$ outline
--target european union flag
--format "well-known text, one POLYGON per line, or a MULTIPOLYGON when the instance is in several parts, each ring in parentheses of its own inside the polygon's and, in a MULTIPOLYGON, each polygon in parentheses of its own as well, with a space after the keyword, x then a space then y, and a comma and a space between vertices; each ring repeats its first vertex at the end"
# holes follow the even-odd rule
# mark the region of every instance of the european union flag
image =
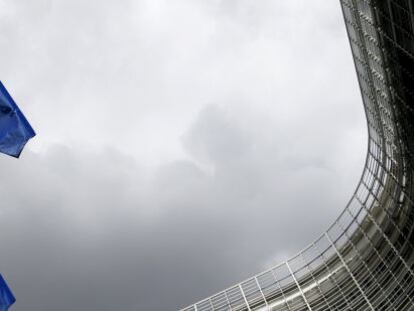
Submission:
POLYGON ((0 152, 18 158, 23 148, 29 139, 36 135, 34 131, 18 107, 1 82, 0 83, 0 152))
POLYGON ((7 311, 9 308, 16 300, 11 291, 7 285, 0 273, 0 311, 7 311))

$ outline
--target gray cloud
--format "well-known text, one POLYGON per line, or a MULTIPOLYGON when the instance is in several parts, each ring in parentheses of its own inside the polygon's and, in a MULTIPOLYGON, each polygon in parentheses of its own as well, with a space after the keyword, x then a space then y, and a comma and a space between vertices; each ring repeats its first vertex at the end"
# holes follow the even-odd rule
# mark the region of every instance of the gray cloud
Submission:
POLYGON ((353 190, 362 167, 365 144, 364 121, 352 63, 338 4, 300 1, 191 1, 187 0, 85 1, 42 0, 38 1, 7 1, 0 4, 0 37, 2 79, 39 133, 18 161, 4 157, 0 161, 2 206, 0 210, 2 257, 0 268, 17 296, 16 310, 174 310, 208 295, 286 258, 317 236, 335 217, 353 190))

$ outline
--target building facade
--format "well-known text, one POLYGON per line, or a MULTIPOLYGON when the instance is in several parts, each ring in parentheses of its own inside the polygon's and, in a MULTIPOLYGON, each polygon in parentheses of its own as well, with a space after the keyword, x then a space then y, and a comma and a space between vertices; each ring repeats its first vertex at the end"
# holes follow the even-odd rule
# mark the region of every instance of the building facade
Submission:
POLYGON ((334 223, 313 243, 292 258, 281 264, 186 308, 181 311, 246 311, 261 310, 266 311, 313 310, 414 310, 414 137, 414 0, 340 0, 348 34, 365 109, 369 135, 368 149, 364 170, 352 198, 334 223))

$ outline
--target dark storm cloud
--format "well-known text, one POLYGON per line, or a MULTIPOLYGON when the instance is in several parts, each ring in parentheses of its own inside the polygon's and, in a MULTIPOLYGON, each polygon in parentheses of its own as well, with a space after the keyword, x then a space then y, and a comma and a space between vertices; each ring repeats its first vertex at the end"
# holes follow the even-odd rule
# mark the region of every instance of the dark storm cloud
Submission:
POLYGON ((0 162, 3 177, 0 182, 1 270, 17 295, 16 310, 100 310, 174 310, 226 287, 282 260, 310 242, 334 219, 352 191, 362 166, 365 138, 362 109, 338 4, 324 1, 210 1, 177 0, 115 1, 0 1, 0 38, 2 79, 13 93, 39 134, 18 161, 3 157, 0 162))

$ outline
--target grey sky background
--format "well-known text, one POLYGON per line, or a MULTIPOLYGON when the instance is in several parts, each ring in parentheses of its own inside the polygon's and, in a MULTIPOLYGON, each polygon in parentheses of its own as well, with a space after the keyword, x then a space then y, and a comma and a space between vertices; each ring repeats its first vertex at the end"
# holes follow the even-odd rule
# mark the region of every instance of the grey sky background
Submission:
POLYGON ((347 202, 360 176, 366 151, 366 132, 364 115, 349 47, 338 1, 274 0, 88 0, 0 0, 0 77, 39 135, 29 143, 20 160, 1 156, 0 206, 0 270, 18 298, 13 310, 49 311, 176 310, 227 287, 287 258, 318 236, 334 219, 347 202))

